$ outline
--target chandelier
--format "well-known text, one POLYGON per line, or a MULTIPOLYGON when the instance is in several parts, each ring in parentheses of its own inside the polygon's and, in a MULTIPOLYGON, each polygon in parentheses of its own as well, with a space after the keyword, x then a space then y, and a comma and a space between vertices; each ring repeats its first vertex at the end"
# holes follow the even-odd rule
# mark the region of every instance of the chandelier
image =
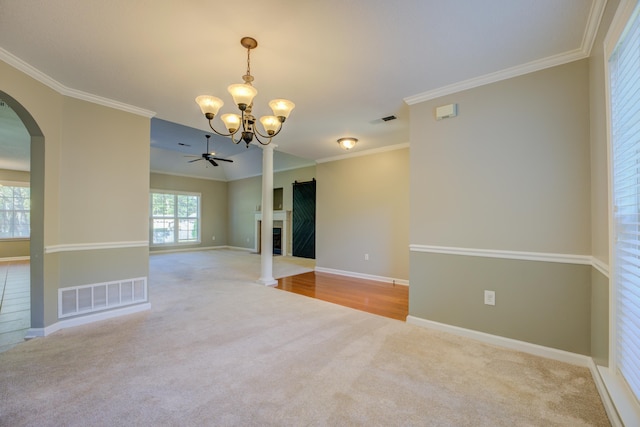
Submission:
POLYGON ((236 144, 245 141, 247 148, 254 138, 262 145, 268 145, 271 141, 282 129, 283 124, 295 106, 294 102, 284 99, 275 99, 269 102, 269 107, 273 110, 273 115, 260 117, 260 121, 265 133, 260 132, 256 125, 256 118, 252 115, 253 103, 253 98, 258 94, 252 83, 254 79, 250 71, 250 51, 258 46, 257 40, 250 37, 243 37, 240 42, 247 50, 247 72, 242 78, 245 83, 229 85, 228 90, 241 114, 224 113, 220 117, 228 132, 219 132, 213 126, 212 121, 224 103, 221 99, 213 96, 203 95, 197 97, 196 102, 209 123, 210 128, 218 135, 229 137, 236 144), (240 137, 236 140, 235 135, 241 130, 240 137))

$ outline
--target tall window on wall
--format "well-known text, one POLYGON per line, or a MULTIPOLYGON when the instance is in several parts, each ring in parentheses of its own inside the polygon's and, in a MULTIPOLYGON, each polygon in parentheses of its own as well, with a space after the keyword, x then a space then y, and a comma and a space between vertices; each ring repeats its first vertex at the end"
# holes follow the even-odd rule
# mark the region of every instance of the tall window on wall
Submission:
POLYGON ((25 239, 30 237, 30 189, 28 183, 16 183, 0 182, 0 239, 25 239))
POLYGON ((184 193, 157 191, 152 191, 150 199, 150 215, 151 245, 167 245, 200 243, 200 194, 196 193, 184 193))
POLYGON ((637 404, 640 399, 640 23, 637 6, 609 59, 611 115, 612 191, 614 208, 613 215, 614 220, 613 267, 613 283, 615 292, 613 304, 615 319, 615 342, 612 355, 617 373, 626 383, 634 396, 637 404))

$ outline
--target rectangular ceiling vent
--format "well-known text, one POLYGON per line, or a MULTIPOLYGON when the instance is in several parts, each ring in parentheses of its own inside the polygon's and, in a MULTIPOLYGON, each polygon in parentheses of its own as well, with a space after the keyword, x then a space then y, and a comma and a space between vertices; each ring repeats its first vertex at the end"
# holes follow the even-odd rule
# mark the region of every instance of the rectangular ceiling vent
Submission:
POLYGON ((378 124, 390 121, 395 120, 398 118, 394 115, 390 115, 385 117, 384 117, 370 121, 371 124, 378 124))

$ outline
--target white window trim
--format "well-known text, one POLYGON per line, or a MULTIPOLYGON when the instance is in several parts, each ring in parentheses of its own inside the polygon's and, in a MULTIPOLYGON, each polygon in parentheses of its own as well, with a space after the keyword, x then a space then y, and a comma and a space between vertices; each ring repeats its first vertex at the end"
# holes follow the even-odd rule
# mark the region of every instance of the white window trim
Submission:
MULTIPOLYGON (((20 181, 16 181, 0 180, 0 186, 30 188, 30 182, 20 181)), ((0 238, 0 242, 9 242, 28 241, 32 240, 30 235, 27 237, 14 237, 0 238)))
POLYGON ((203 220, 201 211, 202 205, 202 193, 194 192, 160 189, 150 189, 150 196, 153 193, 176 195, 199 196, 198 211, 198 236, 197 241, 165 243, 161 244, 153 244, 153 227, 152 222, 153 218, 152 213, 153 199, 149 196, 149 233, 150 231, 149 246, 152 247, 184 246, 195 245, 199 245, 202 241, 201 237, 203 220))
MULTIPOLYGON (((606 121, 607 131, 608 175, 609 249, 610 271, 616 271, 617 263, 615 255, 616 235, 614 215, 613 184, 612 175, 613 171, 612 158, 613 148, 612 144, 610 75, 609 64, 609 59, 612 55, 621 37, 638 4, 638 0, 621 0, 611 25, 604 41, 604 64, 606 103, 606 121)), ((617 349, 616 345, 617 329, 617 286, 615 275, 611 273, 609 283, 609 367, 598 367, 599 372, 619 416, 624 425, 640 425, 640 406, 626 383, 619 375, 617 365, 617 349)))

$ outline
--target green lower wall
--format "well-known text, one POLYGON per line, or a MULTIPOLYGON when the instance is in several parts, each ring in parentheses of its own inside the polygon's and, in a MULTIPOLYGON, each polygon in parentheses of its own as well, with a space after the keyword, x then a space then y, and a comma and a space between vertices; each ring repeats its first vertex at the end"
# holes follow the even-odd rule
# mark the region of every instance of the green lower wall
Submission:
POLYGON ((62 252, 58 253, 60 281, 60 288, 101 283, 115 280, 128 279, 138 277, 147 277, 149 272, 148 247, 141 247, 76 251, 62 252))
POLYGON ((58 288, 87 285, 126 279, 149 276, 149 254, 148 247, 140 247, 71 251, 48 253, 44 255, 41 268, 32 256, 31 267, 31 328, 45 328, 58 322, 58 288))
POLYGON ((609 349, 609 278, 596 269, 592 267, 591 278, 591 351, 590 354, 596 364, 603 366, 608 366, 609 359, 608 355, 609 349))
POLYGON ((42 263, 35 261, 32 250, 31 265, 31 328, 43 328, 55 324, 58 320, 58 292, 60 276, 60 265, 59 260, 61 253, 51 253, 42 255, 42 263))
POLYGON ((583 265, 418 252, 412 252, 410 262, 410 283, 409 314, 415 317, 585 355, 591 354, 591 313, 592 307, 591 266, 583 265), (484 290, 496 291, 496 306, 489 306, 484 304, 484 290))

